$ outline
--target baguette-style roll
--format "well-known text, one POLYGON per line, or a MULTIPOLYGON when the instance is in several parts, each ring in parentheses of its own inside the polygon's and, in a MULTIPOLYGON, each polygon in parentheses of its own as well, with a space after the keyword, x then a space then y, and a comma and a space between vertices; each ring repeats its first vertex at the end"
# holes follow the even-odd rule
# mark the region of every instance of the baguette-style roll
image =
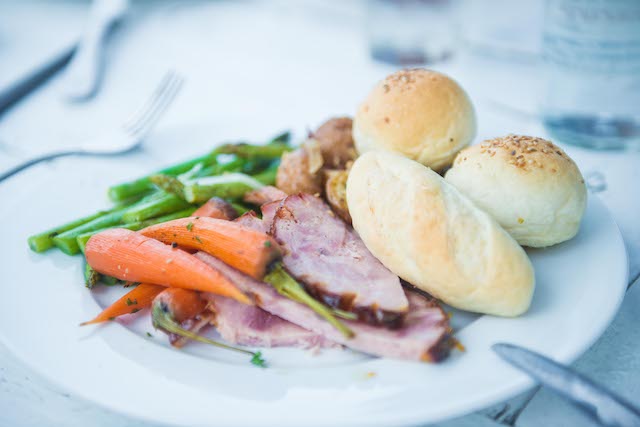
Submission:
POLYGON ((354 227, 370 251, 388 268, 403 279, 456 308, 471 311, 502 316, 517 316, 528 310, 533 293, 535 280, 533 268, 526 254, 516 241, 489 216, 434 172, 418 163, 396 154, 385 152, 370 152, 359 157, 352 167, 347 184, 347 200, 354 227))

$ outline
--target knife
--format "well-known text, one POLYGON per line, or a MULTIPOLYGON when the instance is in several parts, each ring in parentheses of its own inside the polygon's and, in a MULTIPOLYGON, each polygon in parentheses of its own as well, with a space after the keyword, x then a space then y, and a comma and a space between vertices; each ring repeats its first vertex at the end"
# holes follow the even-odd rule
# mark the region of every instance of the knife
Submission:
POLYGON ((527 373, 538 382, 564 397, 583 410, 601 425, 614 427, 640 426, 640 409, 616 394, 571 369, 535 352, 513 344, 497 343, 491 347, 500 357, 519 369, 527 373))
POLYGON ((13 106, 47 81, 60 70, 66 66, 74 54, 77 46, 73 45, 63 50, 26 75, 10 85, 4 90, 0 91, 0 117, 13 106))
POLYGON ((76 52, 66 70, 66 94, 71 101, 83 101, 91 98, 97 91, 101 79, 104 62, 104 46, 108 35, 125 15, 129 5, 128 0, 93 0, 86 28, 81 38, 76 52))

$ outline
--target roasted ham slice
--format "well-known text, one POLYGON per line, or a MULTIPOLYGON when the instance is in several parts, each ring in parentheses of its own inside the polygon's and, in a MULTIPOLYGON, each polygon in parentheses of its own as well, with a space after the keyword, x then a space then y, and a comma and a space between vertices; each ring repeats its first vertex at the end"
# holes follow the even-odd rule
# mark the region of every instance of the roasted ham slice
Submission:
POLYGON ((213 294, 202 295, 210 302, 214 315, 213 321, 219 334, 229 343, 255 347, 276 347, 283 346, 305 348, 303 349, 335 347, 337 344, 316 333, 311 332, 255 306, 238 303, 230 299, 213 294))
POLYGON ((246 193, 243 198, 243 201, 257 205, 262 205, 271 202, 284 199, 288 194, 275 187, 271 186, 265 186, 260 189, 251 191, 246 193))
POLYGON ((410 309, 402 326, 395 330, 377 327, 353 321, 344 321, 355 334, 353 338, 347 339, 336 329, 305 306, 278 294, 270 285, 256 280, 236 270, 217 259, 200 251, 196 256, 217 269, 234 282, 239 289, 251 296, 259 307, 268 312, 323 337, 328 340, 371 355, 409 360, 430 361, 435 362, 444 359, 448 355, 453 343, 446 313, 432 300, 411 292, 407 292, 410 309))
POLYGON ((265 205, 266 211, 264 217, 266 222, 274 203, 279 203, 269 231, 284 250, 283 264, 289 273, 305 284, 308 291, 328 305, 357 314, 359 320, 375 325, 385 325, 391 327, 400 327, 409 306, 408 301, 398 277, 390 271, 372 255, 352 228, 334 214, 328 205, 319 198, 306 194, 290 195, 281 202, 275 202, 265 205))

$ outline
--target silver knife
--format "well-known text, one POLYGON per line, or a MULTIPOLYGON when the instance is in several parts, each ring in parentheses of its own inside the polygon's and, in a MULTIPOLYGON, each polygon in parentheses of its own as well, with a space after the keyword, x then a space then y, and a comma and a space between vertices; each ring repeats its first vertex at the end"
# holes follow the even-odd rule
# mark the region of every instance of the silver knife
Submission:
POLYGON ((582 409, 601 425, 620 427, 640 426, 640 409, 618 395, 565 366, 535 352, 512 344, 499 343, 493 345, 492 349, 502 358, 514 366, 525 372, 541 384, 566 398, 575 405, 582 409))
POLYGON ((92 97, 97 91, 102 74, 104 62, 104 46, 107 36, 117 23, 124 17, 129 5, 128 0, 94 0, 92 4, 87 25, 73 57, 66 71, 66 94, 71 100, 78 101, 86 100, 92 97))

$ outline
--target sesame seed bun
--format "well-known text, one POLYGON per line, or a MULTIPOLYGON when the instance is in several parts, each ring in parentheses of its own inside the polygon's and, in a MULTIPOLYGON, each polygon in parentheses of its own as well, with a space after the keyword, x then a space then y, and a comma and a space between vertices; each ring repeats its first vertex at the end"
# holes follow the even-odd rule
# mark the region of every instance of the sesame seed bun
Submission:
POLYGON ((475 135, 476 129, 476 120, 473 107, 465 91, 453 80, 445 75, 425 69, 413 69, 399 71, 389 76, 377 84, 360 106, 354 120, 353 132, 356 148, 360 154, 375 150, 385 150, 395 152, 425 165, 437 171, 449 167, 457 152, 469 144, 475 135))
POLYGON ((453 166, 445 175, 446 180, 496 219, 521 245, 535 247, 550 246, 570 239, 576 235, 585 209, 587 193, 583 177, 575 163, 564 151, 548 140, 527 136, 510 135, 489 140, 461 151, 456 158, 453 166))

